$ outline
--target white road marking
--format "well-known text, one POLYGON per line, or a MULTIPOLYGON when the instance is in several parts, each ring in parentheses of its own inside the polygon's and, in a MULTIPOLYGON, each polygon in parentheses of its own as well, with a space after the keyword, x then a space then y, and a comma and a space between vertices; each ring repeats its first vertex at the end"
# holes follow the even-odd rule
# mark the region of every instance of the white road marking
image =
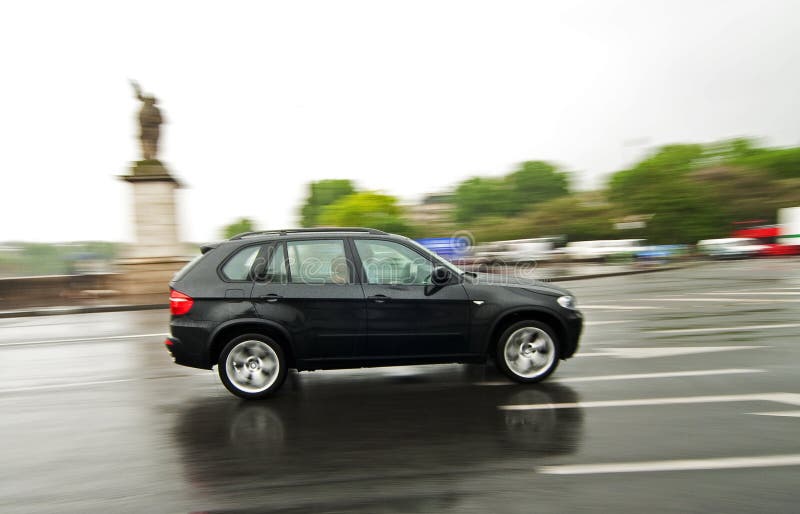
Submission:
POLYGON ((133 378, 127 379, 119 379, 99 381, 95 381, 61 384, 56 384, 40 386, 36 386, 5 389, 0 389, 0 394, 10 393, 27 392, 49 390, 56 389, 71 388, 119 383, 135 381, 141 379, 133 378))
POLYGON ((701 333, 728 332, 751 331, 800 327, 800 323, 785 323, 783 324, 749 325, 739 326, 718 327, 708 328, 693 328, 673 329, 655 330, 645 331, 645 333, 656 334, 684 334, 701 333))
POLYGON ((580 305, 578 308, 582 310, 587 309, 589 310, 594 309, 623 310, 648 310, 661 309, 661 307, 649 306, 641 306, 639 305, 635 306, 613 305, 580 305))
POLYGON ((768 416, 791 417, 800 417, 800 409, 795 411, 787 411, 765 412, 760 412, 748 413, 750 414, 764 416, 768 416))
POLYGON ((800 291, 793 292, 781 291, 750 291, 746 292, 704 292, 696 293, 694 294, 707 295, 735 295, 739 296, 756 295, 800 295, 800 291))
POLYGON ((682 355, 728 351, 770 348, 769 346, 690 346, 688 347, 642 347, 620 348, 604 348, 603 351, 598 352, 578 353, 574 355, 575 358, 598 357, 612 357, 626 359, 640 359, 647 358, 668 357, 682 355))
POLYGON ((557 383, 566 382, 572 383, 579 382, 603 381, 624 380, 649 379, 700 376, 706 376, 736 374, 759 373, 764 372, 764 370, 758 369, 746 369, 732 368, 730 369, 717 369, 688 371, 666 372, 631 374, 605 375, 582 377, 568 377, 560 379, 556 379, 557 383))
POLYGON ((501 410, 548 410, 552 409, 587 408, 648 406, 713 403, 757 401, 768 401, 787 404, 800 407, 800 394, 788 393, 760 393, 757 394, 721 395, 682 397, 652 398, 621 400, 591 401, 585 402, 535 404, 501 405, 497 408, 501 410))
POLYGON ((78 382, 25 387, 4 389, 0 389, 0 394, 8 394, 24 392, 31 392, 85 387, 99 385, 104 385, 166 378, 183 378, 204 375, 208 373, 195 373, 191 374, 187 374, 157 377, 141 377, 122 379, 114 379, 95 381, 78 382))
POLYGON ((610 320, 608 321, 585 321, 583 326, 596 326, 603 325, 618 324, 629 323, 634 320, 610 320))
POLYGON ((113 340, 118 340, 139 338, 152 337, 164 337, 169 336, 169 333, 155 333, 153 334, 141 334, 129 335, 109 336, 85 338, 65 339, 41 340, 37 341, 17 342, 0 343, 0 347, 36 345, 47 344, 64 344, 113 340))
POLYGON ((651 472, 730 469, 795 466, 800 465, 800 454, 789 454, 785 455, 775 455, 744 457, 733 457, 702 459, 669 460, 655 461, 565 465, 545 466, 535 469, 539 473, 544 474, 567 475, 651 472))
MULTIPOLYGON (((567 383, 624 380, 649 379, 719 375, 734 374, 761 373, 765 370, 757 369, 743 369, 733 368, 731 369, 718 369, 687 371, 665 372, 634 374, 602 375, 597 376, 557 378, 553 380, 559 383, 567 383)), ((503 386, 514 385, 517 383, 510 381, 494 381, 476 382, 475 385, 484 386, 503 386)))
POLYGON ((727 303, 739 302, 752 303, 796 303, 800 302, 800 298, 796 299, 750 298, 730 298, 718 297, 712 298, 687 296, 689 297, 673 298, 638 298, 633 301, 662 302, 704 302, 727 303))

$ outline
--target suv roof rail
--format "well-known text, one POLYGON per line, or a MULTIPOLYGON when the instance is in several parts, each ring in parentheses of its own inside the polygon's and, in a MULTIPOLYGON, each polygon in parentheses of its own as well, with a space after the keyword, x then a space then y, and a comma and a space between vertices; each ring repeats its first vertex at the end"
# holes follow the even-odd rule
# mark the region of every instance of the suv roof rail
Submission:
POLYGON ((275 234, 281 236, 296 233, 315 233, 338 232, 361 232, 379 235, 388 235, 386 232, 372 228, 354 227, 320 227, 316 228, 284 229, 245 232, 232 237, 228 240, 237 240, 249 237, 253 237, 263 235, 275 234))

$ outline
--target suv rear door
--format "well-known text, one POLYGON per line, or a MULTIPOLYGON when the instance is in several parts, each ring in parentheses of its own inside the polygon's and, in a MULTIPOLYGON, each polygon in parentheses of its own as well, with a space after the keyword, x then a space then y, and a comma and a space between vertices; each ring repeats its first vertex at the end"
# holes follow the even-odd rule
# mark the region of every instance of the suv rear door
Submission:
POLYGON ((269 253, 266 269, 256 281, 252 291, 252 300, 260 317, 278 322, 288 329, 293 338, 295 356, 300 367, 313 368, 318 362, 351 359, 355 350, 366 336, 365 301, 361 286, 355 279, 355 268, 344 240, 340 238, 317 238, 280 241, 273 245, 269 253))

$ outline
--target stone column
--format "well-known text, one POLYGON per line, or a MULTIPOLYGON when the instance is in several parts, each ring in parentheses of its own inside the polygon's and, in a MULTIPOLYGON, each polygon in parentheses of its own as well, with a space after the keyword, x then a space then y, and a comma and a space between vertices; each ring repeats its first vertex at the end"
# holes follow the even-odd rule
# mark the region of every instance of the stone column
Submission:
POLYGON ((168 284, 175 272, 185 265, 187 261, 179 240, 175 201, 176 191, 182 186, 168 171, 164 165, 157 161, 141 161, 134 164, 129 174, 119 177, 132 185, 133 191, 133 215, 136 241, 129 248, 124 257, 116 263, 121 275, 121 291, 128 301, 135 303, 167 303, 168 284))

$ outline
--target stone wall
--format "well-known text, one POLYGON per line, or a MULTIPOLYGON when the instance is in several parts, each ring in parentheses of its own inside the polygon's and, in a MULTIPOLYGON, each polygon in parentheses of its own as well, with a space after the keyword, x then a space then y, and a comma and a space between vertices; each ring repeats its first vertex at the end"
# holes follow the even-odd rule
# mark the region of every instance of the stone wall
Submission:
POLYGON ((150 259, 126 259, 116 263, 117 273, 25 277, 0 279, 0 311, 7 311, 40 307, 83 305, 168 305, 169 283, 176 272, 188 262, 189 258, 152 258, 150 259))
POLYGON ((14 310, 35 307, 44 307, 91 303, 116 303, 108 299, 115 298, 118 302, 119 293, 117 289, 118 275, 113 273, 103 274, 65 275, 5 278, 0 280, 0 310, 14 310))
POLYGON ((189 258, 167 257, 160 258, 149 258, 127 259, 120 260, 115 263, 119 273, 118 288, 122 297, 129 303, 156 303, 160 301, 167 302, 169 291, 169 283, 177 272, 189 262, 189 258))

